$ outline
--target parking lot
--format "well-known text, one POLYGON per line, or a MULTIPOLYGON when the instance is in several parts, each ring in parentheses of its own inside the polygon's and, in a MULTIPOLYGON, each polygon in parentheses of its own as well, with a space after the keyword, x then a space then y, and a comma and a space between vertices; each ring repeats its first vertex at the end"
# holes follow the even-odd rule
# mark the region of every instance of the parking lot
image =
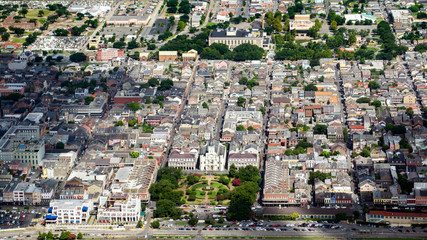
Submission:
POLYGON ((27 227, 31 225, 33 218, 37 217, 41 217, 41 213, 38 212, 34 210, 29 210, 21 208, 15 207, 7 207, 9 208, 2 207, 0 210, 0 229, 19 228, 27 227))
POLYGON ((6 210, 1 210, 0 217, 0 229, 16 228, 20 228, 29 226, 31 222, 31 221, 36 215, 37 214, 33 211, 26 210, 22 210, 19 212, 16 210, 11 210, 10 212, 4 211, 6 210))

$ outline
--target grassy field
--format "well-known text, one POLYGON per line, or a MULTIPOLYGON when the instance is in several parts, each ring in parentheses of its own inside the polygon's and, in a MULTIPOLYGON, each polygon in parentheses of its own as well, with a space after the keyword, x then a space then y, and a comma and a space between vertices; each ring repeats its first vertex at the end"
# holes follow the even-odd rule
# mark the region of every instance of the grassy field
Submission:
POLYGON ((23 44, 25 42, 25 38, 11 38, 11 41, 14 43, 18 43, 23 44))
POLYGON ((47 17, 49 15, 53 13, 53 11, 50 11, 46 9, 31 9, 29 10, 28 11, 28 12, 26 16, 28 18, 39 18, 38 14, 40 10, 43 10, 44 12, 43 17, 47 17))

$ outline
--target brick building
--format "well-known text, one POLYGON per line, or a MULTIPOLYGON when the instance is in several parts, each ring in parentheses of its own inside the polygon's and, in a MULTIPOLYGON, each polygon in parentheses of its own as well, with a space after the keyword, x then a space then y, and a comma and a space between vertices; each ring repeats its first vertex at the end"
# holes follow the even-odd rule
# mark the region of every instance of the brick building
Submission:
POLYGON ((99 49, 95 58, 96 61, 108 61, 116 57, 124 57, 124 51, 121 49, 99 49))

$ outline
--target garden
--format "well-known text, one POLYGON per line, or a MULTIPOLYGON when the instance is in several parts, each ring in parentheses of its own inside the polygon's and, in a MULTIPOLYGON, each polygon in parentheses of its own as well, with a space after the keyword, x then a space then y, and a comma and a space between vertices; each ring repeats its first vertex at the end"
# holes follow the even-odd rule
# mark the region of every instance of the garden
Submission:
POLYGON ((210 204, 215 202, 219 200, 218 197, 219 196, 230 191, 234 188, 231 184, 230 179, 226 176, 202 176, 199 174, 190 175, 183 179, 181 186, 183 191, 185 192, 185 196, 187 203, 192 204, 210 204))

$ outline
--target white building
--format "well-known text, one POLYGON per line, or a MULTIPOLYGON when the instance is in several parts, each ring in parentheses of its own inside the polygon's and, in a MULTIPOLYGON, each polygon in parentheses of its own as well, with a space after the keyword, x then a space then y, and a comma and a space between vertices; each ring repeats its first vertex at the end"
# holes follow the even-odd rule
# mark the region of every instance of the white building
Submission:
POLYGON ((19 203, 24 204, 25 200, 24 196, 25 192, 28 186, 28 183, 19 183, 15 188, 13 192, 13 200, 15 203, 19 203))
POLYGON ((191 149, 191 150, 187 152, 182 150, 180 150, 174 149, 176 150, 172 150, 169 156, 168 162, 168 166, 178 168, 180 168, 184 170, 195 170, 196 168, 198 158, 199 154, 197 149, 191 149))
POLYGON ((92 200, 62 199, 58 199, 50 201, 50 207, 48 210, 48 214, 46 218, 46 223, 58 223, 62 224, 71 223, 76 223, 76 224, 85 222, 89 219, 90 213, 93 209, 93 204, 92 200))
POLYGON ((205 171, 224 171, 225 169, 226 157, 226 147, 218 142, 217 141, 212 144, 213 145, 204 146, 203 150, 204 154, 200 156, 200 170, 205 171))
POLYGON ((118 194, 113 194, 109 196, 104 196, 100 197, 100 206, 98 210, 98 221, 103 222, 110 222, 114 221, 123 222, 136 222, 140 220, 141 212, 141 200, 133 196, 118 194))

